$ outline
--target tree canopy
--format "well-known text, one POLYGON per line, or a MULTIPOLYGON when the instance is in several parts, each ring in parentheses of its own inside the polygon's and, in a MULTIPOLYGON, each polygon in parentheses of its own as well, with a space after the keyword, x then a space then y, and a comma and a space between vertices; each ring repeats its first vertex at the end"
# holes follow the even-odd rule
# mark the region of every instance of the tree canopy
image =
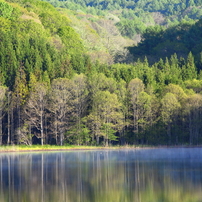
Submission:
MULTIPOLYGON (((140 19, 145 16, 136 10, 138 7, 148 12, 158 10, 158 18, 162 15, 172 16, 172 9, 177 10, 177 5, 186 9, 190 6, 194 7, 196 3, 189 1, 179 3, 175 1, 163 10, 166 1, 159 4, 154 1, 146 5, 144 1, 132 1, 90 2, 84 1, 80 2, 83 7, 87 5, 96 12, 92 14, 82 11, 70 10, 66 8, 55 8, 47 2, 36 0, 14 2, 10 1, 0 1, 0 144, 53 144, 62 145, 66 144, 89 145, 132 144, 201 144, 202 140, 201 113, 201 104, 202 80, 201 24, 202 20, 192 21, 185 20, 179 23, 166 27, 155 22, 149 17, 140 24, 140 19), (141 35, 141 40, 138 45, 129 47, 130 53, 123 47, 135 41, 134 35, 141 35), (130 22, 120 16, 118 17, 111 11, 115 8, 121 9, 121 15, 129 18, 130 22), (101 9, 108 9, 111 13, 99 13, 95 13, 101 9), (131 9, 134 8, 135 16, 131 10, 128 14, 125 9, 131 9), (148 22, 156 24, 154 26, 144 26, 148 22)), ((58 6, 68 4, 77 5, 73 2, 58 2, 58 6)))

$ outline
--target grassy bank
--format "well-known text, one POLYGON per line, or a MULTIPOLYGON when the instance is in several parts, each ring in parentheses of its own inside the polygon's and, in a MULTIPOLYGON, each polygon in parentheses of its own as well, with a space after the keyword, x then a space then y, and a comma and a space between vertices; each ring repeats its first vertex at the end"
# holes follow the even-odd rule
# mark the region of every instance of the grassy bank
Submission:
POLYGON ((135 148, 135 146, 111 146, 107 147, 99 146, 84 146, 70 145, 66 146, 50 145, 42 145, 44 146, 38 145, 33 145, 29 146, 25 145, 15 145, 11 146, 0 146, 0 152, 15 152, 32 151, 46 151, 51 150, 49 151, 72 150, 88 150, 105 149, 113 149, 130 148, 135 148))
POLYGON ((60 146, 58 145, 42 145, 44 146, 38 145, 30 145, 32 146, 24 145, 10 145, 8 146, 0 146, 0 152, 11 152, 36 151, 56 151, 75 150, 91 150, 110 149, 114 150, 119 149, 138 149, 145 148, 143 149, 160 148, 193 148, 198 147, 202 148, 202 145, 193 146, 187 145, 178 145, 174 146, 160 145, 150 146, 152 145, 129 145, 119 146, 121 145, 115 146, 107 146, 109 147, 103 146, 87 146, 69 145, 60 146))

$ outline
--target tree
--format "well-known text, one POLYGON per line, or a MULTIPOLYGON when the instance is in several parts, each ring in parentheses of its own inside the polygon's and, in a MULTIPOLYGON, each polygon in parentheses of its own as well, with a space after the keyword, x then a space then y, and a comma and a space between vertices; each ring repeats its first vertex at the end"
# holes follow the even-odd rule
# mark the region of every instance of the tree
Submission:
POLYGON ((170 83, 173 83, 177 84, 181 82, 182 81, 181 68, 179 67, 179 63, 178 58, 176 52, 175 54, 171 56, 170 61, 170 70, 169 74, 173 76, 169 78, 171 78, 170 83))
POLYGON ((147 93, 142 91, 139 95, 137 101, 137 107, 139 111, 138 123, 139 131, 142 135, 141 138, 142 144, 145 140, 146 141, 145 131, 149 129, 150 128, 151 130, 151 127, 154 123, 155 111, 158 109, 154 109, 152 105, 153 105, 153 99, 151 95, 147 94, 147 93))
POLYGON ((168 87, 167 85, 164 91, 166 95, 166 93, 170 93, 174 94, 178 101, 179 102, 182 104, 184 104, 185 100, 186 100, 187 96, 182 88, 178 85, 173 84, 169 84, 168 87))
POLYGON ((170 145, 171 143, 171 125, 174 121, 178 113, 178 111, 181 106, 177 99, 175 95, 171 93, 166 93, 166 95, 162 98, 161 103, 161 116, 164 124, 166 125, 167 129, 168 141, 170 145))
POLYGON ((102 73, 96 73, 92 75, 91 75, 88 80, 89 86, 90 86, 89 89, 91 90, 89 90, 92 97, 100 90, 107 90, 111 92, 112 93, 116 91, 114 90, 118 89, 116 87, 116 83, 114 79, 113 78, 109 78, 107 77, 102 73))
POLYGON ((191 52, 188 54, 187 60, 186 67, 184 74, 184 80, 192 80, 197 78, 197 70, 195 65, 194 58, 191 52))
POLYGON ((116 92, 118 99, 121 104, 121 109, 120 107, 121 112, 123 115, 123 121, 120 123, 119 124, 120 127, 118 131, 120 135, 120 142, 121 144, 125 144, 126 142, 126 134, 129 124, 130 120, 129 122, 129 101, 128 92, 126 88, 126 82, 122 80, 121 79, 118 83, 117 81, 117 88, 116 92))
POLYGON ((113 140, 116 140, 115 131, 118 131, 120 123, 123 121, 123 115, 120 110, 121 105, 118 100, 117 95, 108 91, 98 91, 95 95, 93 99, 93 106, 92 111, 89 116, 88 118, 90 123, 89 124, 92 132, 96 137, 98 145, 100 136, 104 138, 104 146, 108 146, 109 142, 113 140))
POLYGON ((202 129, 201 125, 202 115, 201 110, 202 102, 202 98, 201 94, 196 94, 189 96, 186 103, 185 108, 186 106, 186 112, 188 120, 189 136, 189 143, 190 145, 195 144, 199 144, 200 134, 202 129))
POLYGON ((196 93, 201 93, 202 89, 202 80, 198 80, 194 79, 192 80, 188 80, 184 82, 185 85, 187 89, 191 89, 196 93))
POLYGON ((98 104, 97 100, 99 100, 98 97, 98 92, 107 91, 111 92, 109 93, 114 93, 117 89, 116 83, 114 79, 110 78, 108 78, 102 73, 96 73, 90 76, 88 81, 89 83, 89 93, 91 100, 89 100, 90 106, 92 106, 91 112, 88 117, 88 124, 91 129, 93 136, 96 140, 96 141, 98 145, 100 140, 101 134, 102 121, 101 119, 98 108, 98 104))
POLYGON ((65 45, 67 49, 67 52, 72 55, 78 54, 82 54, 84 49, 82 42, 82 41, 79 36, 74 30, 73 28, 68 26, 63 26, 65 27, 60 27, 57 32, 57 34, 61 37, 62 41, 65 45))
POLYGON ((11 16, 13 9, 13 7, 7 3, 5 2, 0 2, 0 18, 1 16, 5 18, 9 18, 11 16))
POLYGON ((17 74, 15 78, 14 90, 13 94, 14 110, 16 110, 17 117, 16 121, 17 120, 16 128, 18 132, 16 132, 16 139, 17 143, 19 142, 19 138, 21 137, 17 136, 20 134, 20 130, 22 125, 23 119, 22 114, 23 108, 27 98, 28 94, 28 88, 26 79, 26 75, 24 69, 25 68, 21 65, 18 70, 17 74))
POLYGON ((18 133, 19 139, 19 143, 22 144, 28 145, 32 145, 32 135, 30 129, 30 122, 28 121, 23 124, 23 125, 20 129, 19 131, 18 129, 19 135, 18 133))
POLYGON ((82 143, 81 136, 81 135, 83 132, 82 121, 81 123, 82 118, 86 112, 87 104, 88 93, 87 86, 87 79, 84 74, 79 74, 81 75, 76 75, 72 78, 71 83, 71 88, 72 104, 73 111, 72 114, 74 118, 74 124, 75 128, 74 132, 77 140, 77 143, 78 145, 82 143))
POLYGON ((129 84, 128 85, 128 89, 130 96, 130 101, 132 106, 133 120, 133 130, 134 134, 138 135, 139 130, 139 126, 138 122, 139 118, 139 115, 138 100, 140 93, 144 91, 144 85, 142 81, 140 79, 136 78, 132 80, 131 80, 129 84))
POLYGON ((59 78, 53 80, 49 97, 50 98, 49 109, 53 118, 52 122, 54 126, 52 129, 57 144, 63 145, 64 139, 64 135, 67 130, 68 126, 68 113, 72 112, 72 110, 70 102, 72 99, 71 92, 70 94, 71 85, 69 79, 63 78, 59 78), (59 141, 58 139, 59 136, 59 141))
POLYGON ((3 132, 2 128, 3 130, 2 126, 3 127, 2 123, 3 115, 3 110, 5 106, 5 97, 7 89, 6 87, 2 86, 0 86, 0 145, 2 145, 2 140, 3 132))
POLYGON ((43 145, 45 140, 44 131, 45 119, 47 103, 47 94, 48 88, 46 84, 40 82, 36 82, 38 83, 33 84, 32 89, 30 92, 30 94, 24 110, 28 120, 30 120, 30 124, 31 124, 35 131, 35 135, 39 138, 41 139, 41 145, 43 145), (40 135, 37 134, 37 131, 40 131, 40 135))

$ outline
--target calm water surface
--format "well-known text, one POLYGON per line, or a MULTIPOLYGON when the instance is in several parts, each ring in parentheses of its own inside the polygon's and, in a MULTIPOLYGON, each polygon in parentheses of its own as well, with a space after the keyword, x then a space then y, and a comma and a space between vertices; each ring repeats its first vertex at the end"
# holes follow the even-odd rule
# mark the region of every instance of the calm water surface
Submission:
POLYGON ((62 152, 6 154, 0 154, 0 202, 83 202, 177 202, 202 202, 202 148, 179 148, 177 149, 153 149, 131 150, 123 150, 113 151, 109 150, 99 151, 78 151, 62 152))

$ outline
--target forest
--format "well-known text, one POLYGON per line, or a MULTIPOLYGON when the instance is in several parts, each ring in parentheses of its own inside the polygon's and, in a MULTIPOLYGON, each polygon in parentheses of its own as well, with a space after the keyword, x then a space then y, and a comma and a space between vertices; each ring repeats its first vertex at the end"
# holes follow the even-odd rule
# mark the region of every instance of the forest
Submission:
POLYGON ((155 2, 139 1, 59 1, 48 2, 36 0, 0 0, 0 145, 24 144, 29 145, 35 144, 76 145, 101 145, 105 146, 114 145, 198 145, 202 143, 202 43, 201 39, 202 23, 200 12, 202 1, 175 1, 173 5, 170 1, 155 2), (148 17, 143 21, 140 20, 149 13, 148 17), (178 21, 172 20, 178 15, 178 21), (155 20, 161 17, 162 21, 155 20), (127 33, 128 28, 133 30, 127 33))

